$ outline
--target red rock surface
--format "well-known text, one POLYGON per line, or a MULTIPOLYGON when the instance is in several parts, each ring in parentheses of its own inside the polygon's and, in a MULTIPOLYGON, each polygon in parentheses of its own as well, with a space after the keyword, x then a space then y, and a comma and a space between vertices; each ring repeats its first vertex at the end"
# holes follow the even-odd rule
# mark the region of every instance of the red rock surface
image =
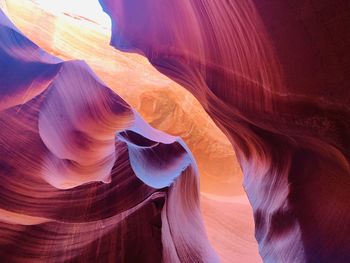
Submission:
POLYGON ((5 262, 157 262, 167 258, 173 258, 175 250, 187 246, 186 252, 200 259, 203 251, 210 262, 218 259, 207 239, 199 208, 199 174, 193 155, 181 139, 156 130, 150 126, 120 97, 107 87, 82 60, 63 61, 47 53, 24 36, 0 10, 0 67, 1 71, 0 86, 0 174, 2 182, 0 189, 1 196, 0 207, 0 259, 5 262), (197 244, 191 248, 185 244, 197 244))
POLYGON ((350 36, 349 1, 334 1, 326 0, 316 1, 304 0, 268 1, 262 0, 240 1, 171 0, 167 1, 149 0, 100 0, 105 10, 112 18, 112 33, 111 44, 120 50, 142 54, 161 72, 173 79, 192 93, 215 122, 228 137, 234 147, 244 175, 244 186, 253 209, 260 252, 265 262, 350 262, 350 170, 349 166, 350 152, 349 72, 350 64, 350 36))
MULTIPOLYGON (((229 142, 208 116, 194 97, 180 86, 157 71, 145 59, 138 55, 120 52, 109 46, 109 29, 76 14, 62 13, 52 13, 29 1, 8 0, 2 7, 24 34, 49 53, 64 60, 77 59, 84 59, 108 86, 141 113, 144 118, 154 127, 173 135, 181 136, 190 148, 198 164, 201 180, 201 207, 209 239, 222 262, 240 261, 249 262, 261 262, 253 235, 254 228, 251 209, 241 186, 241 172, 229 142)), ((113 169, 111 186, 102 186, 96 183, 92 187, 78 187, 79 193, 83 196, 73 212, 64 203, 59 204, 51 197, 60 198, 55 188, 67 188, 93 180, 93 176, 81 178, 81 171, 73 175, 74 181, 69 180, 62 186, 62 174, 55 172, 46 173, 48 182, 54 187, 35 183, 26 187, 27 193, 20 190, 27 181, 20 174, 18 180, 23 180, 9 195, 18 202, 18 209, 13 209, 9 205, 1 210, 1 220, 6 223, 4 229, 11 228, 14 234, 5 233, 0 249, 2 258, 10 261, 17 260, 29 260, 29 255, 35 263, 40 258, 57 262, 70 259, 76 259, 85 262, 108 260, 130 262, 142 258, 146 261, 153 257, 154 262, 159 261, 162 254, 160 234, 150 234, 149 229, 143 225, 149 218, 155 216, 157 223, 160 219, 161 205, 154 210, 153 205, 148 205, 149 201, 143 202, 138 199, 133 200, 134 204, 139 204, 141 215, 129 220, 130 210, 125 214, 118 215, 122 205, 116 210, 110 203, 117 195, 118 180, 131 173, 130 167, 126 166, 128 155, 123 153, 123 161, 115 164, 113 169), (98 210, 89 208, 82 214, 88 219, 76 218, 77 224, 65 226, 61 219, 46 225, 47 220, 52 220, 51 215, 44 218, 33 215, 32 208, 25 208, 27 201, 17 196, 21 193, 26 196, 34 191, 38 193, 32 195, 31 202, 41 202, 45 205, 36 207, 37 213, 64 213, 72 218, 91 204, 101 206, 98 210), (54 228, 65 233, 66 238, 59 241, 54 238, 55 231, 50 234, 44 234, 45 229, 54 228), (76 241, 82 239, 83 235, 85 241, 73 251, 69 248, 76 241), (92 212, 97 217, 106 219, 87 224, 92 212), (139 247, 147 236, 152 236, 152 241, 145 247, 139 247), (27 238, 22 242, 17 241, 34 230, 35 234, 33 238, 27 238), (24 253, 13 254, 12 249, 20 249, 24 253), (100 195, 106 189, 110 189, 111 194, 100 195), (137 253, 133 255, 129 251, 137 246, 137 253), (47 191, 46 196, 41 196, 40 191, 47 191), (117 215, 127 218, 120 221, 117 215), (109 226, 108 230, 103 231, 105 224, 109 226), (95 250, 95 244, 99 244, 100 249, 95 250), (111 208, 111 213, 102 212, 111 208), (136 239, 141 239, 135 245, 136 239), (118 251, 111 254, 111 250, 118 251), (119 244, 124 244, 122 249, 119 244), (115 175, 122 172, 120 176, 115 175)), ((122 193, 118 194, 120 202, 127 199, 126 194, 130 184, 140 198, 146 194, 145 187, 137 188, 134 183, 123 185, 122 193)), ((37 106, 25 104, 18 113, 30 111, 19 119, 19 123, 26 122, 26 118, 32 114, 29 109, 37 106)), ((72 202, 77 196, 76 192, 66 189, 67 201, 72 202)), ((164 196, 157 195, 149 199, 161 204, 164 196)), ((101 155, 92 153, 89 158, 97 162, 101 155)), ((12 118, 10 114, 3 117, 7 124, 12 118)), ((12 188, 13 181, 9 181, 5 187, 12 188)), ((4 140, 6 147, 13 144, 4 140)), ((35 152, 31 146, 25 149, 35 152)), ((58 143, 64 139, 53 139, 58 143)), ((3 162, 8 163, 7 158, 2 158, 3 162)), ((28 101, 33 95, 27 94, 28 101)), ((136 181, 131 175, 130 182, 136 181)), ((107 178, 97 178, 107 182, 107 178)), ((124 209, 130 209, 126 203, 124 209)), ((192 242, 195 248, 198 242, 192 242)), ((27 142, 31 137, 24 137, 27 142)), ((22 162, 29 167, 30 163, 22 162)), ((192 192, 197 188, 194 184, 192 192)), ((201 229, 193 229, 200 233, 201 229)), ((119 149, 125 149, 118 144, 119 149)), ((41 165, 41 159, 36 160, 41 165)), ((44 84, 42 90, 47 88, 44 84)), ((8 134, 3 132, 5 138, 8 134)))

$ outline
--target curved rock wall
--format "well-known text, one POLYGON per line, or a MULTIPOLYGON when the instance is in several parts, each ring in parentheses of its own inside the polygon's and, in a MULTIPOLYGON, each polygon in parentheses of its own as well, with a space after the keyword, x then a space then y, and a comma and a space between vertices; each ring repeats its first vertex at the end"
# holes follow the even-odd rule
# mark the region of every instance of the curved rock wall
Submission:
POLYGON ((0 259, 5 262, 159 262, 164 258, 179 258, 183 261, 204 256, 208 262, 216 262, 217 258, 207 240, 199 208, 199 190, 197 166, 189 149, 181 139, 153 129, 122 99, 106 86, 83 61, 63 61, 45 52, 22 34, 0 10, 0 175, 1 181, 0 222, 0 259), (190 244, 197 244, 190 249, 190 244))
POLYGON ((111 44, 121 51, 142 53, 158 70, 179 83, 193 94, 216 123, 229 138, 234 147, 244 174, 244 186, 254 211, 257 238, 261 255, 266 262, 348 262, 350 258, 350 221, 349 118, 349 60, 350 36, 349 1, 318 1, 239 1, 171 0, 167 1, 149 0, 99 0, 104 9, 112 17, 112 33, 111 44))

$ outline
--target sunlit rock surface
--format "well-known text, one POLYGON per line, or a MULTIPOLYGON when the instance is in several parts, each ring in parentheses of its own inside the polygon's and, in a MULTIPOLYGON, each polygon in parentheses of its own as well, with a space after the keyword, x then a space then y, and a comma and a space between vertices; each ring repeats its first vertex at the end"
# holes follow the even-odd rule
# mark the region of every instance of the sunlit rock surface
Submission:
POLYGON ((161 1, 155 0, 99 0, 112 19, 112 31, 111 44, 121 51, 142 53, 160 71, 180 84, 193 94, 216 123, 228 137, 234 147, 244 175, 244 186, 254 211, 257 238, 261 255, 266 262, 350 262, 350 152, 349 72, 350 64, 350 36, 349 1, 337 1, 323 0, 319 1, 299 0, 274 1, 262 0, 234 1, 176 0, 161 1))
POLYGON ((93 72, 85 62, 76 60, 64 61, 48 54, 25 37, 7 18, 0 9, 0 88, 0 169, 1 182, 0 223, 0 259, 5 262, 145 262, 176 261, 178 256, 197 261, 205 254, 206 262, 217 262, 218 260, 207 239, 199 208, 199 176, 195 160, 184 142, 178 137, 171 136, 152 128, 122 99, 105 85, 93 72))
MULTIPOLYGON (((53 13, 30 1, 21 1, 9 0, 0 4, 2 8, 29 38, 48 52, 64 60, 75 59, 85 59, 105 84, 119 94, 130 104, 153 126, 170 134, 181 136, 191 149, 199 166, 202 194, 201 206, 209 238, 222 262, 242 261, 247 262, 260 262, 256 242, 253 236, 253 223, 251 210, 241 188, 241 173, 230 144, 192 95, 174 82, 160 74, 145 59, 138 55, 122 53, 109 46, 109 27, 73 13, 65 12, 53 13)), ((136 239, 142 239, 132 230, 130 238, 125 239, 120 221, 115 216, 108 220, 112 229, 118 229, 111 233, 119 235, 118 241, 110 241, 108 231, 104 232, 100 230, 104 223, 96 222, 90 225, 89 235, 77 230, 77 234, 73 236, 72 229, 88 226, 83 224, 83 218, 78 224, 67 227, 64 231, 72 243, 82 235, 87 238, 74 253, 64 247, 69 245, 67 240, 53 242, 51 234, 46 239, 29 246, 31 239, 26 239, 20 244, 16 244, 17 239, 28 233, 22 228, 12 227, 16 237, 9 241, 8 236, 4 237, 1 248, 4 258, 10 260, 16 259, 28 260, 29 255, 33 255, 34 262, 38 257, 45 258, 53 254, 52 262, 78 258, 82 261, 90 261, 86 258, 104 254, 100 260, 105 260, 109 250, 115 249, 113 244, 136 239), (97 242, 104 246, 103 250, 92 252, 88 250, 97 242), (26 253, 10 256, 12 248, 21 248, 26 253), (45 243, 46 251, 39 251, 45 243)), ((88 174, 75 166, 49 158, 42 161, 49 171, 41 171, 45 181, 55 187, 65 189, 90 181, 100 181, 109 182, 108 174, 104 170, 109 169, 114 160, 111 145, 99 145, 95 143, 88 147, 99 148, 104 154, 97 152, 89 153, 90 162, 102 162, 98 160, 104 156, 104 160, 109 160, 110 165, 91 173, 93 164, 89 163, 88 174), (69 178, 62 178, 60 171, 55 171, 54 167, 60 167, 69 178)), ((31 215, 32 211, 13 212, 8 205, 2 212, 1 221, 7 223, 7 228, 14 224, 23 225, 39 225, 47 220, 31 215)), ((110 253, 108 260, 137 260, 150 250, 148 257, 154 256, 154 262, 158 261, 162 250, 159 246, 159 235, 154 240, 133 257, 127 252, 128 248, 119 254, 110 253)), ((97 193, 88 186, 79 190, 84 197, 91 194, 84 205, 82 196, 80 204, 87 207, 96 198, 101 199, 105 197, 97 193)), ((54 136, 50 150, 59 156, 61 150, 53 146, 64 138, 70 138, 64 131, 62 139, 56 137, 55 131, 61 123, 56 123, 48 134, 54 136)), ((109 201, 99 201, 101 211, 88 210, 84 213, 98 213, 102 216, 111 217, 102 211, 108 209, 116 193, 105 196, 109 201)), ((65 151, 81 152, 72 159, 79 157, 78 161, 89 162, 80 154, 87 149, 80 149, 82 142, 78 142, 78 147, 69 146, 65 151)), ((52 195, 48 194, 44 197, 36 199, 32 196, 31 202, 39 202, 46 200, 45 207, 57 205, 52 199, 52 195)), ((27 186, 27 189, 50 192, 56 197, 54 188, 49 188, 44 184, 40 190, 37 184, 27 186)), ((17 92, 19 104, 29 101, 36 93, 23 95, 17 92)), ((51 116, 57 110, 48 108, 42 129, 48 126, 51 116)), ((146 202, 140 204, 139 199, 132 201, 146 211, 154 211, 153 207, 146 202)), ((51 207, 51 214, 66 209, 67 216, 71 213, 63 203, 61 207, 51 207)), ((131 169, 120 164, 117 160, 113 167, 121 165, 120 169, 113 168, 117 173, 126 168, 125 177, 131 169)), ((13 198, 20 193, 20 189, 27 181, 23 181, 11 193, 13 198)), ((37 94, 46 89, 51 77, 38 88, 37 94)), ((114 171, 112 177, 112 193, 121 176, 113 180, 114 171)), ((25 104, 19 112, 28 111, 34 106, 25 104)), ((79 62, 78 66, 74 63, 64 67, 83 67, 84 72, 86 66, 79 62)), ((153 214, 159 219, 160 205, 153 214)), ((57 63, 57 59, 46 55, 53 64, 57 63)), ((69 190, 70 203, 76 194, 69 190)), ((62 221, 55 221, 55 227, 61 228, 62 221)), ((43 136, 43 141, 50 145, 50 138, 43 136)), ((45 234, 38 232, 36 239, 44 238, 45 234)), ((8 170, 4 165, 2 170, 9 174, 15 171, 8 170)), ((28 115, 19 118, 19 123, 24 122, 28 115)), ((127 154, 124 153, 123 163, 128 163, 127 154)), ((94 189, 108 189, 97 184, 94 189)), ((123 223, 132 226, 139 219, 135 219, 132 223, 123 223)), ((42 211, 44 206, 38 206, 35 210, 42 211)), ((82 208, 78 207, 74 213, 80 213, 82 208)), ((83 137, 81 133, 75 132, 76 137, 83 137)), ((123 149, 118 142, 117 150, 123 149)), ((50 102, 45 102, 49 107, 53 107, 50 102)), ((72 69, 66 69, 66 76, 72 69)), ((113 213, 120 213, 112 207, 113 213)), ((7 114, 4 119, 11 119, 7 114)), ((125 142, 125 135, 120 138, 125 142)), ((156 199, 164 200, 157 195, 156 199)), ((83 74, 82 81, 87 78, 83 74)), ((51 98, 58 97, 54 93, 51 98)), ((190 262, 195 258, 187 258, 190 262)), ((7 140, 5 145, 11 145, 7 140)), ((24 202, 21 198, 18 203, 24 202)), ((146 229, 145 236, 149 234, 146 229)), ((117 251, 122 251, 118 246, 117 251)), ((63 107, 59 104, 58 109, 63 107)), ((128 215, 130 211, 122 216, 128 215)))
POLYGON ((236 160, 232 147, 227 139, 212 121, 192 95, 180 86, 154 69, 146 59, 139 55, 120 52, 109 45, 110 39, 110 29, 73 14, 62 13, 54 14, 29 1, 6 0, 8 13, 18 27, 34 42, 48 52, 62 59, 81 59, 87 62, 104 82, 130 104, 154 127, 171 134, 181 136, 190 147, 196 158, 201 174, 201 188, 204 192, 215 193, 218 187, 221 195, 244 194, 240 185, 242 175, 236 160), (221 173, 215 172, 221 168, 221 173))
POLYGON ((207 196, 201 200, 201 207, 209 238, 222 262, 242 261, 247 262, 261 262, 254 236, 254 227, 251 209, 243 191, 241 179, 241 172, 234 155, 231 144, 214 124, 193 96, 171 80, 165 77, 152 67, 148 61, 139 55, 120 52, 109 45, 110 35, 109 25, 99 24, 85 17, 81 17, 74 13, 64 12, 54 12, 30 1, 24 1, 6 0, 8 13, 15 23, 30 39, 50 53, 63 59, 84 59, 104 82, 131 105, 154 127, 173 135, 181 136, 189 147, 194 155, 199 168, 201 192, 207 196))

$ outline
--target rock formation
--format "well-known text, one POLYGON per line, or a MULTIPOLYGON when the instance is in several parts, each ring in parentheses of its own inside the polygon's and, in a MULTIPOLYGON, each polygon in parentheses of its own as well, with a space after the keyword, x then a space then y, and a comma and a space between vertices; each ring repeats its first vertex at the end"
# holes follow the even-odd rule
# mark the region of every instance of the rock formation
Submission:
MULTIPOLYGON (((58 2, 48 0, 42 1, 6 0, 7 13, 13 22, 28 38, 46 51, 64 60, 84 60, 104 83, 141 114, 143 118, 155 128, 175 136, 180 136, 186 143, 192 152, 198 166, 200 178, 200 194, 201 208, 205 225, 209 240, 223 263, 240 262, 261 262, 254 234, 254 225, 252 211, 242 187, 242 175, 230 143, 209 117, 195 98, 187 91, 173 81, 160 73, 143 57, 139 55, 119 51, 109 45, 110 35, 110 28, 104 23, 100 22, 105 15, 102 10, 94 9, 94 17, 84 17, 75 9, 76 5, 72 2, 75 10, 71 10, 70 5, 64 6, 62 1, 58 2), (94 20, 97 15, 100 19, 94 20)), ((82 10, 82 14, 86 13, 86 6, 93 5, 93 1, 87 1, 82 10)))
POLYGON ((0 209, 0 259, 5 262, 148 262, 172 261, 178 256, 196 258, 204 256, 212 262, 217 261, 217 256, 211 249, 205 233, 199 208, 199 196, 198 171, 191 152, 181 139, 153 129, 122 99, 105 85, 83 61, 64 61, 45 52, 22 34, 0 10, 0 157, 1 194, 0 209))
POLYGON ((350 10, 349 1, 310 1, 306 0, 269 1, 261 0, 240 1, 170 0, 166 1, 150 0, 99 0, 112 19, 112 32, 111 45, 122 51, 139 53, 147 57, 154 67, 177 82, 192 93, 224 133, 228 136, 235 150, 244 175, 244 186, 254 212, 257 239, 259 243, 260 253, 265 262, 348 262, 350 258, 350 178, 349 163, 350 153, 349 76, 350 20, 348 14, 350 10))

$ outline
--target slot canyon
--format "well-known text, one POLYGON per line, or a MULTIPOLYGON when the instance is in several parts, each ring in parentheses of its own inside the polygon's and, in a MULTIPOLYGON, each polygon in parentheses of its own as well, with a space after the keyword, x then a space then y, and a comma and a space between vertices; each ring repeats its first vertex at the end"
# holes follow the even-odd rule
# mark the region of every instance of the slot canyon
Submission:
POLYGON ((56 0, 0 0, 0 188, 0 262, 167 262, 318 263, 350 263, 350 54, 350 2, 345 0, 291 0, 279 1, 257 0, 88 0, 84 1, 56 0))

